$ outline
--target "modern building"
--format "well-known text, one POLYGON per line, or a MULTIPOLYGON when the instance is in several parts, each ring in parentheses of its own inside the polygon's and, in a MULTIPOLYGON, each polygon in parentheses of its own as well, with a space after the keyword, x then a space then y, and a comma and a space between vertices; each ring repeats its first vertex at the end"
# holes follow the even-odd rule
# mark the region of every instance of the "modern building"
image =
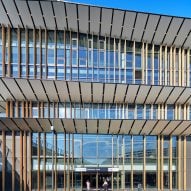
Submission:
POLYGON ((115 191, 136 190, 191 190, 191 54, 191 18, 185 18, 109 8, 58 1, 30 1, 0 0, 0 150, 0 191, 38 191, 42 190, 71 191, 79 191, 86 190, 86 182, 89 181, 92 190, 101 190, 105 179, 109 183, 109 190, 115 191))

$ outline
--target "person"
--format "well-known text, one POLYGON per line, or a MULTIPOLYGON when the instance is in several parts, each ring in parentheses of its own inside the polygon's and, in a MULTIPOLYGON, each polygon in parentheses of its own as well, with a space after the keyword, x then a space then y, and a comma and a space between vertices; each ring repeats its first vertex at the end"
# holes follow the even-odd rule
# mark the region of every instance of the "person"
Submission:
POLYGON ((86 182, 87 191, 91 190, 90 189, 90 181, 88 179, 86 182))
POLYGON ((108 191, 108 183, 105 179, 103 185, 104 191, 108 191))

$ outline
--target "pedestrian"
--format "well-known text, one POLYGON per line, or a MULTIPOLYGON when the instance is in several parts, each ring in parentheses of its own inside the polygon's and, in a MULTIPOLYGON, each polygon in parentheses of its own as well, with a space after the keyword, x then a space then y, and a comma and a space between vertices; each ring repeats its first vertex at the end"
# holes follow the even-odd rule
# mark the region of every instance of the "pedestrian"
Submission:
POLYGON ((90 189, 90 181, 88 179, 86 182, 87 191, 91 190, 90 189))
POLYGON ((103 185, 104 191, 108 191, 108 183, 105 179, 103 185))

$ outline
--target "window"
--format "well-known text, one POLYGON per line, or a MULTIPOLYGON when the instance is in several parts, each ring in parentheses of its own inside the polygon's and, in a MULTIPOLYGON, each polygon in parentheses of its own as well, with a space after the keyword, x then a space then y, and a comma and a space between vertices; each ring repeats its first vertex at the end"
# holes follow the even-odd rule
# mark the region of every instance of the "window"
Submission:
POLYGON ((135 70, 135 83, 141 83, 142 77, 142 71, 140 70, 135 70))
POLYGON ((134 119, 135 105, 129 104, 128 107, 128 119, 134 119))
POLYGON ((173 120, 174 118, 174 105, 167 105, 167 119, 169 120, 173 120))

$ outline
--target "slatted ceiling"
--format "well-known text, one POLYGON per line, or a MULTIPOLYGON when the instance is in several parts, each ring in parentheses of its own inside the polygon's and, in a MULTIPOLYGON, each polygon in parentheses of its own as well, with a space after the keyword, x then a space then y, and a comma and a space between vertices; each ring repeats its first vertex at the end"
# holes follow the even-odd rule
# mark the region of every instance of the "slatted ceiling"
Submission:
POLYGON ((80 5, 78 5, 78 9, 79 21, 79 31, 83 33, 87 33, 89 32, 88 29, 89 26, 87 25, 89 25, 88 20, 89 17, 88 12, 88 6, 80 5))
POLYGON ((107 134, 108 133, 109 121, 110 120, 99 120, 99 124, 98 131, 99 134, 107 134))
POLYGON ((182 136, 186 135, 190 135, 191 133, 191 126, 189 126, 186 130, 181 133, 181 135, 184 135, 182 136))
POLYGON ((5 112, 6 104, 6 102, 0 102, 0 112, 5 112))
MULTIPOLYGON (((191 24, 191 20, 186 18, 182 26, 181 25, 184 18, 173 17, 169 16, 162 16, 159 22, 159 15, 148 14, 144 13, 125 11, 124 25, 121 38, 129 40, 131 39, 134 23, 135 23, 135 27, 132 38, 139 41, 142 37, 143 32, 145 27, 146 27, 142 41, 151 42, 154 34, 153 44, 161 44, 164 38, 164 44, 171 45, 175 38, 174 45, 178 47, 183 45, 185 40, 184 48, 189 48, 191 45, 191 34, 187 37, 191 29, 190 24, 191 24), (149 15, 148 22, 146 25, 146 16, 149 15), (137 18, 135 22, 136 15, 137 13, 137 18), (156 28, 156 33, 153 32, 156 28), (170 23, 172 18, 172 23, 170 23), (186 37, 188 39, 185 41, 186 37)), ((99 34, 99 30, 102 35, 110 35, 110 31, 112 37, 119 37, 122 29, 124 12, 120 10, 95 7, 78 4, 78 5, 70 3, 62 2, 52 2, 55 14, 58 29, 61 30, 67 29, 65 7, 66 4, 67 16, 69 30, 78 31, 78 22, 79 20, 79 27, 80 31, 86 33, 89 27, 89 23, 88 19, 90 15, 90 33, 99 34), (103 18, 101 20, 101 31, 100 28, 100 12, 102 8, 102 14, 103 18), (79 18, 77 21, 77 7, 79 7, 78 12, 79 18), (112 20, 112 11, 114 11, 113 18, 113 23, 112 20)), ((50 29, 55 29, 55 25, 53 12, 51 2, 41 1, 28 1, 29 7, 31 11, 31 17, 30 15, 29 10, 25 1, 21 2, 17 1, 12 1, 2 0, 8 12, 11 21, 15 27, 22 26, 19 16, 21 17, 23 24, 29 28, 33 28, 32 17, 36 28, 46 28, 43 19, 43 14, 46 25, 50 29), (19 14, 18 13, 15 4, 16 4, 18 8, 19 14), (40 11, 42 6, 42 12, 40 11)), ((0 23, 6 25, 11 24, 3 7, 2 2, 0 2, 0 23)))
POLYGON ((43 101, 47 101, 47 97, 42 85, 40 80, 30 80, 30 83, 38 99, 38 100, 43 101))
POLYGON ((172 22, 171 23, 167 33, 164 40, 164 44, 171 45, 172 45, 174 39, 183 21, 183 19, 181 18, 173 18, 172 22))
POLYGON ((80 96, 79 83, 77 82, 68 82, 70 97, 71 95, 71 101, 74 102, 80 102, 81 100, 80 101, 80 96))
MULTIPOLYGON (((191 104, 191 97, 186 101, 186 104, 191 104)), ((190 95, 191 96, 191 95, 190 95)))
POLYGON ((160 120, 162 121, 159 121, 152 131, 151 134, 152 135, 159 135, 160 133, 165 127, 168 123, 170 121, 164 120, 160 120))
POLYGON ((104 101, 105 103, 109 103, 113 102, 114 93, 115 89, 115 84, 105 84, 104 97, 104 101))
POLYGON ((75 120, 75 122, 77 133, 86 133, 86 127, 85 120, 75 120))
POLYGON ((101 99, 102 101, 103 89, 103 84, 99 83, 93 83, 93 102, 95 102, 99 103, 100 101, 101 99))
POLYGON ((101 35, 105 36, 106 35, 110 35, 111 24, 112 18, 112 9, 108 9, 102 8, 102 12, 101 23, 101 35))
POLYGON ((72 119, 64 119, 62 120, 66 131, 66 133, 75 133, 76 132, 75 129, 74 124, 72 119))
POLYGON ((41 119, 43 118, 39 118, 37 119, 42 128, 43 128, 44 132, 50 132, 51 130, 51 124, 49 120, 50 119, 44 119, 46 118, 41 119))
POLYGON ((18 86, 14 80, 14 79, 11 78, 7 79, 9 78, 4 78, 3 80, 8 88, 17 100, 24 100, 25 99, 18 86))
POLYGON ((82 97, 82 101, 85 102, 91 102, 91 93, 92 95, 91 90, 91 83, 86 83, 80 82, 82 97))
POLYGON ((183 24, 182 27, 181 27, 179 32, 175 40, 174 44, 179 47, 180 45, 181 47, 184 42, 187 36, 191 29, 191 20, 189 19, 185 19, 183 24))
POLYGON ((151 15, 150 13, 146 28, 143 38, 143 41, 146 42, 151 43, 156 27, 160 17, 159 15, 151 15))
POLYGON ((42 132, 42 127, 40 126, 39 125, 36 119, 29 118, 25 118, 26 121, 30 127, 34 132, 42 132))
POLYGON ((87 129, 88 133, 97 133, 97 120, 87 120, 87 129))
POLYGON ((6 124, 7 127, 10 127, 8 128, 15 131, 19 131, 20 130, 12 120, 13 119, 7 118, 1 118, 1 121, 5 124, 6 124))
POLYGON ((22 24, 19 17, 17 10, 15 6, 14 1, 8 0, 3 0, 3 2, 5 6, 11 21, 14 27, 18 27, 18 26, 22 27, 22 24))
POLYGON ((135 120, 123 120, 120 131, 120 134, 129 134, 129 132, 134 121, 135 120))
POLYGON ((162 86, 152 86, 152 87, 145 102, 145 103, 150 104, 154 103, 154 102, 162 88, 162 86))
POLYGON ((124 23, 123 29, 122 38, 124 38, 128 40, 132 39, 131 38, 132 30, 133 30, 134 22, 136 17, 136 13, 134 12, 130 12, 126 11, 126 13, 124 23))
POLYGON ((14 99, 7 88, 5 86, 2 81, 2 79, 0 79, 0 88, 2 97, 6 100, 13 100, 14 99))
POLYGON ((13 119, 14 121, 21 130, 26 131, 32 131, 30 129, 24 120, 19 118, 18 119, 16 118, 13 119))
POLYGON ((66 21, 65 11, 64 4, 63 2, 55 2, 53 1, 54 12, 56 17, 57 25, 58 30, 63 30, 67 28, 66 21))
POLYGON ((115 98, 114 102, 117 103, 122 103, 124 100, 125 95, 127 87, 127 85, 121 84, 117 84, 117 86, 115 94, 115 98))
POLYGON ((78 31, 77 20, 77 13, 76 6, 77 5, 73 4, 66 3, 65 6, 66 4, 66 9, 68 21, 68 25, 69 29, 74 31, 78 31))
POLYGON ((101 9, 97 7, 90 7, 90 33, 93 33, 97 34, 99 33, 100 23, 100 13, 101 9))
POLYGON ((0 95, 0 101, 4 101, 1 94, 0 95))
POLYGON ((61 119, 54 119, 54 123, 53 121, 54 125, 54 127, 56 132, 64 132, 64 129, 61 119))
POLYGON ((54 85, 53 80, 50 81, 44 80, 42 82, 44 86, 46 92, 50 100, 55 101, 59 101, 59 99, 54 85))
POLYGON ((4 9, 1 1, 0 2, 0 23, 7 24, 5 25, 10 25, 10 23, 7 15, 4 9))
POLYGON ((28 3, 30 8, 34 23, 36 27, 36 28, 40 28, 41 26, 41 28, 45 28, 43 19, 39 4, 39 2, 37 1, 28 1, 28 3))
POLYGON ((191 47, 191 33, 190 33, 187 38, 184 44, 183 45, 184 49, 185 47, 186 49, 191 47))
POLYGON ((167 99, 167 103, 170 104, 174 104, 174 103, 182 92, 183 92, 184 88, 182 87, 175 87, 169 98, 167 99))
POLYGON ((112 29, 111 35, 113 36, 120 37, 121 33, 122 25, 123 23, 124 11, 114 10, 113 20, 112 29))
POLYGON ((1 107, 6 108, 6 102, 2 101, 1 103, 0 101, 0 106, 3 106, 1 107))
POLYGON ((140 85, 129 85, 128 90, 126 96, 125 102, 132 103, 134 102, 136 96, 139 86, 140 85))
POLYGON ((172 133, 172 135, 180 135, 190 124, 191 126, 191 122, 189 121, 184 121, 179 125, 178 126, 172 133))
POLYGON ((141 130, 146 120, 135 120, 134 124, 133 125, 130 133, 133 134, 137 134, 135 135, 139 134, 139 133, 141 130))
POLYGON ((143 34, 144 28, 145 27, 148 15, 149 14, 138 13, 135 26, 133 34, 132 40, 138 41, 142 41, 141 40, 143 34))
POLYGON ((51 2, 49 1, 40 1, 42 9, 43 15, 44 16, 46 25, 48 29, 52 29, 52 30, 56 29, 54 18, 52 7, 51 2))
POLYGON ((66 102, 71 101, 69 99, 69 95, 67 87, 66 82, 62 81, 55 81, 56 86, 60 99, 61 102, 65 102, 66 100, 66 102))
POLYGON ((27 100, 31 100, 36 101, 36 98, 33 92, 33 91, 30 86, 27 80, 25 79, 16 79, 16 80, 18 84, 21 89, 22 93, 24 94, 27 99, 27 100))
POLYGON ((179 98, 176 103, 179 103, 177 104, 181 103, 185 103, 185 102, 191 95, 191 88, 186 88, 185 90, 179 98))
POLYGON ((4 110, 1 106, 0 108, 0 113, 5 113, 5 108, 4 110))
POLYGON ((154 44, 161 44, 162 41, 166 33, 168 27, 170 23, 172 17, 165 16, 161 16, 161 18, 155 34, 153 41, 154 44))
POLYGON ((171 121, 164 130, 164 132, 163 130, 161 134, 166 135, 167 135, 171 134, 174 129, 176 129, 176 127, 182 122, 180 121, 171 121))
POLYGON ((5 130, 5 131, 10 130, 1 122, 1 118, 0 121, 0 131, 5 130))
POLYGON ((157 104, 164 103, 171 92, 173 88, 174 87, 164 87, 159 95, 159 96, 156 101, 157 104))
POLYGON ((146 86, 142 85, 144 86, 140 86, 140 88, 138 92, 138 94, 135 101, 137 103, 144 103, 145 100, 148 93, 150 89, 150 86, 146 86))
POLYGON ((142 135, 148 134, 150 131, 151 133, 151 131, 156 123, 157 123, 157 120, 147 120, 147 121, 140 133, 142 135))
POLYGON ((120 127, 121 121, 123 120, 111 120, 109 131, 109 134, 118 134, 120 127))
POLYGON ((17 7, 19 11, 19 13, 21 17, 23 23, 25 27, 32 28, 33 28, 33 25, 29 10, 28 11, 28 7, 26 1, 15 1, 15 2, 17 5, 17 7))

